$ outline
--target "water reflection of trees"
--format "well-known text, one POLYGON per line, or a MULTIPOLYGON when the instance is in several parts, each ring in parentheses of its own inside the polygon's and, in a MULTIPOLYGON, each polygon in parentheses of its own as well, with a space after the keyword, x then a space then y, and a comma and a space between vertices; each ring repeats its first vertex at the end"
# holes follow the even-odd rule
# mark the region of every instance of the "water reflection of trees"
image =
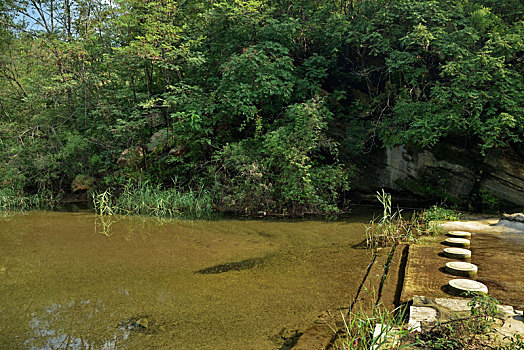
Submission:
POLYGON ((33 313, 30 323, 30 335, 25 342, 25 346, 31 349, 98 349, 111 350, 116 348, 129 337, 129 331, 124 329, 107 327, 107 311, 103 303, 99 300, 81 300, 60 304, 54 303, 37 313, 33 313))

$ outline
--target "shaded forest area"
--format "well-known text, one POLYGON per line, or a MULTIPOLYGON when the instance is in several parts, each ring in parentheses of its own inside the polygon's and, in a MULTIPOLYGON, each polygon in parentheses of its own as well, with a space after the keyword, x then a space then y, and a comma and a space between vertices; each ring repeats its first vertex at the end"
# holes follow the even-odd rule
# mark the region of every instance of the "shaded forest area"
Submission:
POLYGON ((358 1, 274 0, 196 0, 3 0, 0 5, 0 194, 15 196, 69 196, 74 189, 110 190, 114 193, 172 190, 206 197, 215 210, 239 213, 255 213, 259 210, 294 214, 335 212, 348 203, 356 159, 377 148, 403 144, 427 150, 449 137, 462 139, 482 157, 489 149, 509 147, 524 155, 524 3, 519 0, 362 0, 358 1))

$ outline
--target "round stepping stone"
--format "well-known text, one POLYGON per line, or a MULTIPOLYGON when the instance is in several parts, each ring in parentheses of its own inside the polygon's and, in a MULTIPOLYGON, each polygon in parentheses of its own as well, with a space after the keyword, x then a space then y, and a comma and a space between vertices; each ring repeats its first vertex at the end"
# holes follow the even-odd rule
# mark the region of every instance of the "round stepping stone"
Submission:
POLYGON ((468 292, 474 292, 488 294, 488 288, 483 284, 479 282, 467 279, 453 279, 448 282, 448 285, 450 292, 460 295, 466 294, 468 292))
POLYGON ((471 258, 471 251, 467 249, 459 248, 445 248, 444 251, 444 255, 450 258, 459 259, 466 259, 471 258))
POLYGON ((475 265, 470 263, 457 261, 452 261, 454 262, 450 262, 446 263, 446 271, 450 273, 451 274, 465 277, 469 277, 472 278, 476 276, 478 271, 478 267, 475 265))
POLYGON ((447 232, 447 235, 452 237, 459 238, 465 238, 470 239, 471 237, 471 233, 466 231, 451 231, 447 232))
POLYGON ((444 243, 447 245, 455 247, 469 247, 470 245, 470 240, 463 238, 449 238, 444 241, 444 243))

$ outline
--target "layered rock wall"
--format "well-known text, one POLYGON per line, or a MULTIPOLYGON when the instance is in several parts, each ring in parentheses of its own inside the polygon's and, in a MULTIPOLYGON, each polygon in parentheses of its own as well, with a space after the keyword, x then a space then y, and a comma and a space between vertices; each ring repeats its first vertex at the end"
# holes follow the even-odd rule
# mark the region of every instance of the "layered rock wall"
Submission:
POLYGON ((449 204, 457 204, 464 205, 476 198, 480 200, 489 200, 499 203, 504 206, 524 206, 524 158, 510 149, 492 151, 484 157, 476 150, 447 143, 438 146, 430 150, 424 149, 411 149, 404 145, 374 151, 363 158, 357 160, 357 175, 353 185, 355 189, 361 193, 367 193, 371 195, 381 188, 394 193, 399 197, 418 199, 422 201, 445 201, 449 204))

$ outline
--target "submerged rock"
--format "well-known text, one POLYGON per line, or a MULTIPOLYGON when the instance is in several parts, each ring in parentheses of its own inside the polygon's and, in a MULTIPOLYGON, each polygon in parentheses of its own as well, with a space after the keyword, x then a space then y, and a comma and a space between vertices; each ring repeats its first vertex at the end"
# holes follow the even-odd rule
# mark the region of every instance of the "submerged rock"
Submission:
POLYGON ((133 317, 128 320, 120 322, 118 326, 119 326, 120 329, 128 331, 134 331, 143 332, 150 331, 152 328, 152 323, 149 317, 133 317))

